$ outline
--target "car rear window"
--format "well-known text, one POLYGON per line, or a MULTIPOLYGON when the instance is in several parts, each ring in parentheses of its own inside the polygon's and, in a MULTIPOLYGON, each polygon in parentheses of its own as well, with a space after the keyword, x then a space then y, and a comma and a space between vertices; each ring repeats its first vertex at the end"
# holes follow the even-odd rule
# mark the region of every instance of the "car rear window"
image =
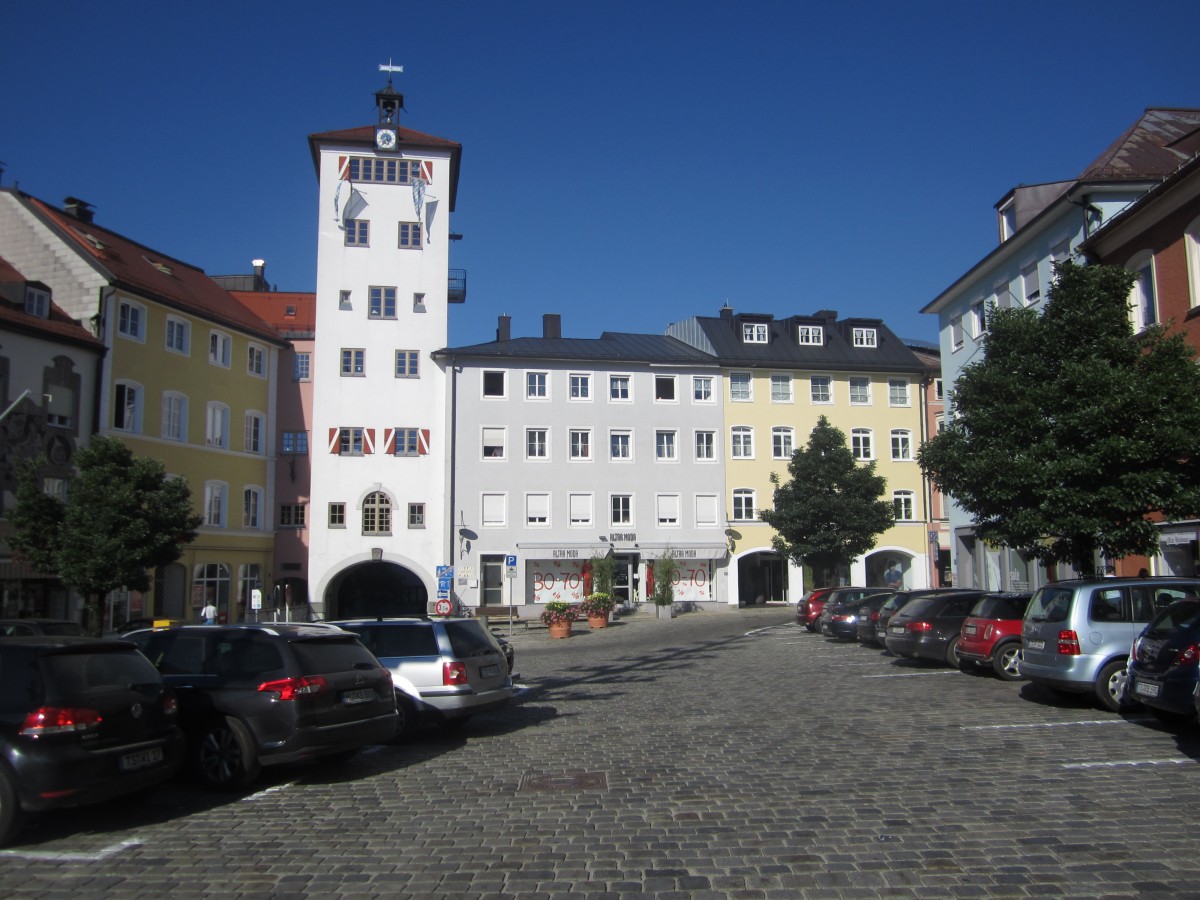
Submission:
POLYGON ((34 648, 21 646, 7 646, 0 649, 0 712, 25 711, 42 703, 42 683, 34 648))
POLYGON ((1157 616, 1147 629, 1146 635, 1157 638, 1166 637, 1176 630, 1185 629, 1193 629, 1200 625, 1200 600, 1185 600, 1173 603, 1157 616))
POLYGON ((49 683, 53 685, 59 703, 66 697, 81 697, 116 690, 123 690, 161 683, 161 678, 149 661, 137 651, 123 649, 117 652, 62 653, 49 654, 43 657, 43 665, 49 683))
POLYGON ((457 658, 466 658, 486 655, 497 652, 497 647, 477 622, 445 622, 445 628, 452 647, 453 655, 457 658))
POLYGON ((83 636, 84 633, 80 624, 72 622, 52 622, 50 623, 43 623, 41 627, 44 634, 55 636, 83 636))
POLYGON ((971 617, 976 618, 1000 620, 1017 620, 1023 618, 1030 599, 1028 595, 1015 597, 1007 596, 988 595, 980 599, 970 613, 971 617))
POLYGON ((935 611, 933 607, 940 606, 939 598, 935 597, 914 598, 903 607, 903 616, 907 618, 915 616, 919 617, 935 611))
POLYGON ((402 623, 373 626, 342 626, 359 635, 362 642, 374 655, 380 658, 391 657, 434 657, 440 655, 432 624, 422 623, 402 623))
POLYGON ((349 671, 364 665, 371 668, 378 668, 379 663, 367 648, 362 645, 356 637, 347 636, 343 638, 333 638, 325 637, 292 641, 291 645, 299 661, 304 675, 349 671))
POLYGON ((1041 621, 1053 623, 1066 621, 1070 611, 1074 592, 1074 588, 1058 588, 1051 586, 1046 586, 1035 593, 1027 610, 1026 618, 1035 621, 1041 621))

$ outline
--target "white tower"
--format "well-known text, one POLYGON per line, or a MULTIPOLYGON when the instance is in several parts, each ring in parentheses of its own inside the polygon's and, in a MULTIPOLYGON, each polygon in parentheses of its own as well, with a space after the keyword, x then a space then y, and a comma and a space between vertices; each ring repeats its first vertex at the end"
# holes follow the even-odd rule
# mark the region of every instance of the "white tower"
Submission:
POLYGON ((319 180, 316 321, 313 361, 312 480, 310 506, 309 590, 314 609, 326 618, 372 615, 424 614, 437 595, 436 566, 447 561, 447 493, 450 455, 446 373, 431 360, 431 352, 448 343, 448 303, 465 300, 465 282, 457 277, 450 286, 448 221, 455 204, 461 145, 404 128, 397 123, 404 99, 392 86, 391 73, 401 69, 388 65, 388 85, 376 94, 376 124, 309 136, 319 180))

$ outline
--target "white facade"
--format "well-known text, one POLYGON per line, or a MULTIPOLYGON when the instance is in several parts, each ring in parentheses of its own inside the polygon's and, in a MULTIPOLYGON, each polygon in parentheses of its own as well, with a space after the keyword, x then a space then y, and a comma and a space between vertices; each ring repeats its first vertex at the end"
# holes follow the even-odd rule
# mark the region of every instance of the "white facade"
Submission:
MULTIPOLYGON (((373 128, 317 135, 311 139, 319 175, 316 332, 313 366, 312 474, 309 572, 311 601, 318 614, 335 614, 341 577, 363 562, 384 561, 422 584, 431 601, 436 591, 436 568, 446 554, 445 517, 449 451, 445 371, 431 359, 430 352, 448 343, 448 223, 457 176, 457 145, 405 130, 395 151, 375 151, 373 128), (418 164, 398 182, 370 182, 361 175, 376 160, 418 164), (396 452, 414 434, 419 447, 412 456, 396 452), (423 195, 413 182, 425 181, 423 195)), ((353 611, 343 602, 341 614, 353 611)))

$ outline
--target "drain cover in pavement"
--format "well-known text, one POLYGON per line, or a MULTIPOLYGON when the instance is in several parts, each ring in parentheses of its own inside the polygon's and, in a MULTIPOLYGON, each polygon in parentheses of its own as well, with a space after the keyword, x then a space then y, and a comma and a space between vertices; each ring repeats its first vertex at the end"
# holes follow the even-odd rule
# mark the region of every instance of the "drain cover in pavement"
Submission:
POLYGON ((536 775, 528 773, 522 777, 519 791, 560 791, 583 790, 607 790, 606 774, 591 772, 563 772, 561 773, 536 775))

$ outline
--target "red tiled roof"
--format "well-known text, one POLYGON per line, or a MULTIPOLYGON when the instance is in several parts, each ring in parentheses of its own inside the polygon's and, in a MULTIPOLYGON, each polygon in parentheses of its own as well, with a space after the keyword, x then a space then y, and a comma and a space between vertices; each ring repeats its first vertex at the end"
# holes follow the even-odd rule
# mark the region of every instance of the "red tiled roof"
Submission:
MULTIPOLYGON (((6 303, 0 303, 0 321, 14 331, 40 335, 52 340, 56 339, 82 345, 97 350, 103 351, 103 343, 51 300, 47 319, 24 312, 23 306, 12 307, 6 303)), ((6 259, 0 256, 0 284, 17 284, 23 289, 30 281, 6 259)))
POLYGON ((1136 122, 1083 170, 1078 180, 1115 179, 1133 179, 1151 177, 1166 177, 1200 151, 1200 109, 1186 108, 1147 108, 1136 122))
POLYGON ((315 331, 315 293, 304 292, 231 291, 232 295, 285 336, 312 335, 315 331))
POLYGON ((29 195, 17 193, 18 199, 27 204, 83 255, 89 258, 116 284, 177 309, 279 344, 279 335, 263 320, 205 274, 203 270, 166 255, 93 223, 83 222, 29 195))

